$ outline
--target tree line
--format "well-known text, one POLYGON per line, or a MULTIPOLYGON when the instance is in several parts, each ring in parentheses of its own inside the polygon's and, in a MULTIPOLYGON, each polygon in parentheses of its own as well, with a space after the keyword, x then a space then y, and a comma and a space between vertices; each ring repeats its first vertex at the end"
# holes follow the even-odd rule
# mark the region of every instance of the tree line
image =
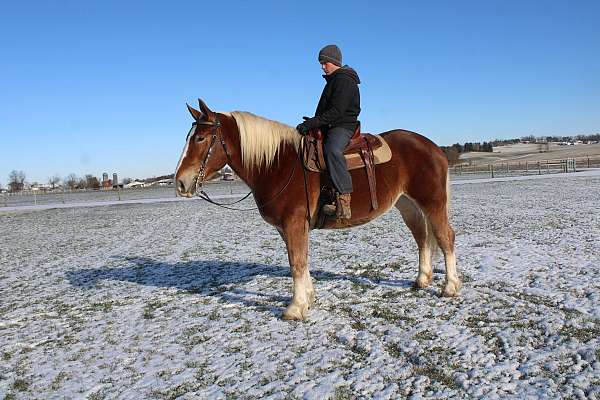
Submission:
POLYGON ((491 141, 482 143, 478 142, 467 142, 463 144, 457 143, 450 146, 440 146, 446 155, 451 166, 459 162, 460 154, 470 152, 492 152, 494 147, 507 145, 525 142, 536 143, 565 142, 573 142, 577 140, 585 142, 587 141, 600 142, 600 132, 599 134, 568 136, 539 136, 537 137, 533 135, 525 136, 518 139, 495 139, 491 141))
POLYGON ((493 152, 493 146, 497 146, 500 144, 493 144, 500 141, 495 141, 493 142, 467 142, 461 145, 460 143, 456 143, 450 146, 440 146, 446 155, 448 159, 450 166, 458 162, 460 157, 460 154, 468 152, 493 152))

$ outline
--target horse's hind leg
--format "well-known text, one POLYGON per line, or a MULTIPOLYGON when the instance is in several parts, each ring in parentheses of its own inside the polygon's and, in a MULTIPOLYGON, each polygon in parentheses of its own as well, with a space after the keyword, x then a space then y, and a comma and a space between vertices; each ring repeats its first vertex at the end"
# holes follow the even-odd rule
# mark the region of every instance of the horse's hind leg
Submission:
POLYGON ((447 297, 453 297, 458 296, 461 285, 460 279, 458 277, 456 267, 456 258, 454 249, 455 243, 455 234, 448 220, 448 206, 445 202, 443 205, 438 205, 434 207, 429 207, 425 212, 436 240, 444 255, 446 271, 446 280, 444 288, 442 291, 442 296, 447 297))
POLYGON ((401 196, 399 200, 396 202, 395 206, 400 212, 407 226, 413 235, 418 247, 419 253, 419 271, 413 287, 417 289, 421 289, 426 287, 432 282, 432 267, 431 262, 432 254, 437 245, 430 227, 421 209, 417 206, 415 202, 406 196, 401 196))

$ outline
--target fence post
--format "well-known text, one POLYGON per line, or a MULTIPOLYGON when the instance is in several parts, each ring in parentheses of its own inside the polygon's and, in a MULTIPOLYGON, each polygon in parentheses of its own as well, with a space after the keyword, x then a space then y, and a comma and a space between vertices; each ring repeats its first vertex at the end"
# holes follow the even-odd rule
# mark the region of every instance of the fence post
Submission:
POLYGON ((538 161, 538 175, 541 175, 541 161, 538 161))
POLYGON ((549 173, 549 162, 550 161, 546 160, 546 169, 548 175, 549 173))
POLYGON ((493 164, 489 164, 490 168, 491 178, 494 178, 494 168, 493 164))
POLYGON ((509 163, 508 161, 506 165, 506 171, 508 175, 510 172, 509 163))
POLYGON ((528 161, 526 161, 525 164, 525 173, 527 176, 528 172, 528 161))
POLYGON ((587 156, 587 167, 589 170, 590 166, 590 158, 591 157, 587 156))

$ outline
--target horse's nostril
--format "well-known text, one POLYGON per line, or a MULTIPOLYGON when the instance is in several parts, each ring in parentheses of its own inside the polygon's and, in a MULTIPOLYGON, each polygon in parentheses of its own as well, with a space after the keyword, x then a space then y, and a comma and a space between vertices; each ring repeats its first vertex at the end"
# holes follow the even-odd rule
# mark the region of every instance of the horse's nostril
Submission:
POLYGON ((185 193, 185 186, 181 180, 178 180, 177 183, 177 187, 180 193, 185 193))

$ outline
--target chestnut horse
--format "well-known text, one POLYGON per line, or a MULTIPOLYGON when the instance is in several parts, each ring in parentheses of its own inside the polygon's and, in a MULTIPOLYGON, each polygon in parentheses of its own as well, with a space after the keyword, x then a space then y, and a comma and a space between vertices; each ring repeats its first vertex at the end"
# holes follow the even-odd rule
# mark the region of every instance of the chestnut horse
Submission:
MULTIPOLYGON (((316 297, 309 271, 308 260, 309 232, 315 227, 321 189, 328 179, 326 174, 304 171, 298 153, 301 137, 293 127, 244 112, 218 113, 211 111, 203 101, 199 99, 200 111, 187 106, 194 120, 175 173, 177 194, 191 198, 202 183, 228 164, 251 189, 259 211, 264 220, 276 228, 286 244, 293 281, 293 298, 283 314, 283 319, 304 320, 316 297)), ((399 211, 417 243, 419 252, 419 270, 414 285, 416 289, 428 287, 432 280, 432 256, 439 245, 445 257, 446 277, 442 295, 449 297, 458 296, 461 283, 457 275, 454 248, 455 234, 448 220, 449 192, 447 159, 439 147, 419 134, 403 130, 394 130, 380 134, 392 151, 391 161, 376 166, 377 195, 379 206, 377 210, 372 209, 367 178, 364 169, 351 170, 353 190, 351 208, 352 216, 350 220, 327 220, 324 229, 346 228, 366 223, 380 216, 395 206, 399 211)))

